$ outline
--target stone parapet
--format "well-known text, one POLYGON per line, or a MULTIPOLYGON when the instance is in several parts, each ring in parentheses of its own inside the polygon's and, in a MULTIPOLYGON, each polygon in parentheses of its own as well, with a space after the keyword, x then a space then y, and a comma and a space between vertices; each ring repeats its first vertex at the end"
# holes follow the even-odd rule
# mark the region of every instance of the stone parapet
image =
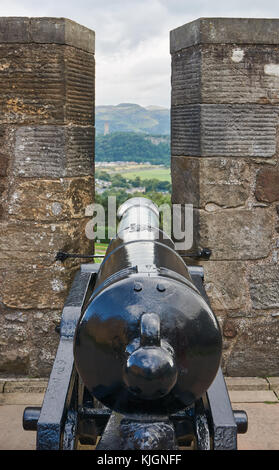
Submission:
POLYGON ((44 18, 2 17, 0 21, 0 232, 0 311, 1 334, 0 374, 17 374, 33 376, 47 376, 51 369, 58 342, 55 327, 59 322, 64 301, 78 265, 76 261, 67 261, 64 266, 54 260, 58 250, 88 253, 94 252, 92 242, 85 236, 85 227, 89 219, 85 214, 86 206, 94 202, 94 167, 95 43, 94 32, 70 20, 62 18, 44 18))
POLYGON ((278 146, 279 90, 279 19, 203 18, 182 26, 170 32, 170 49, 172 57, 171 136, 173 204, 194 204, 194 247, 209 247, 212 251, 211 261, 204 261, 205 281, 209 298, 222 326, 224 338, 223 371, 231 376, 278 375, 279 275, 278 261, 279 249, 279 151, 278 146))

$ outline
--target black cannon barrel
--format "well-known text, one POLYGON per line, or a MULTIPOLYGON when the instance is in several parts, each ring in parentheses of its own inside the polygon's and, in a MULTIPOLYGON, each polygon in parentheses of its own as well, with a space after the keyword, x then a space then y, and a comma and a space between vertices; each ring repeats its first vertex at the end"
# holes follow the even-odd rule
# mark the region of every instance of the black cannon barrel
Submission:
POLYGON ((205 300, 194 285, 185 263, 175 250, 173 241, 159 227, 159 211, 156 205, 146 198, 132 198, 124 203, 119 209, 118 214, 120 221, 117 235, 110 243, 99 271, 93 294, 79 322, 76 332, 74 346, 74 356, 77 369, 88 391, 105 405, 114 410, 123 413, 153 413, 162 414, 175 412, 190 405, 206 391, 214 379, 220 364, 222 345, 220 329, 216 318, 205 300))

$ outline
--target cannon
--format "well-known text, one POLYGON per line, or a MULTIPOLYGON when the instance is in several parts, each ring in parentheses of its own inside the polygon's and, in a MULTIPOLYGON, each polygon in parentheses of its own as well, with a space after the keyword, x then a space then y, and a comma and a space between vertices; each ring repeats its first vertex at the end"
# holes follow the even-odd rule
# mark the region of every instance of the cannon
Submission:
POLYGON ((147 198, 131 198, 121 205, 118 211, 119 223, 117 234, 111 241, 101 264, 93 263, 81 264, 64 305, 59 329, 60 341, 42 407, 24 409, 23 429, 37 431, 37 449, 75 450, 86 446, 98 450, 178 450, 183 449, 212 450, 237 449, 237 434, 247 432, 247 414, 243 411, 233 411, 220 365, 222 357, 222 337, 218 321, 212 310, 203 285, 203 268, 199 266, 188 266, 176 251, 173 240, 160 228, 158 207, 147 198))

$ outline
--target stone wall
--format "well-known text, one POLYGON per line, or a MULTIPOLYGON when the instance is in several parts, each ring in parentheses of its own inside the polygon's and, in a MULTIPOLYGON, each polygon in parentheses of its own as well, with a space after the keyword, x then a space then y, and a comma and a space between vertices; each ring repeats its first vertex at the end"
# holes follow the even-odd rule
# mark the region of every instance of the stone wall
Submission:
POLYGON ((5 376, 15 374, 44 377, 50 372, 59 339, 54 327, 59 321, 64 301, 78 264, 67 261, 64 266, 55 261, 55 254, 59 249, 77 252, 93 252, 92 242, 86 238, 84 228, 88 220, 85 216, 85 207, 94 201, 94 110, 95 80, 94 59, 94 32, 67 19, 45 18, 6 18, 0 18, 0 331, 0 374, 5 376))
POLYGON ((194 204, 195 245, 212 249, 212 255, 209 261, 203 261, 206 288, 213 308, 219 319, 224 338, 223 369, 228 376, 257 376, 279 375, 279 275, 278 261, 279 239, 279 150, 278 146, 279 120, 279 20, 214 18, 203 18, 170 31, 170 45, 172 57, 172 107, 171 111, 173 203, 194 204))

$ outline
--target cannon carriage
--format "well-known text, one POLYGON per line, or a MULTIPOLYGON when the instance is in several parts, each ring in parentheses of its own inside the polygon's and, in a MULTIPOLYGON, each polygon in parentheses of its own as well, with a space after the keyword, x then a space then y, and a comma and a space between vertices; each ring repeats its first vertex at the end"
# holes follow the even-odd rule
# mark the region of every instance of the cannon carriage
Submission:
POLYGON ((188 448, 203 450, 237 450, 237 434, 247 431, 247 417, 245 411, 233 411, 220 365, 222 354, 222 338, 217 319, 211 309, 203 284, 203 268, 199 266, 187 266, 182 258, 175 250, 174 243, 159 227, 158 207, 146 198, 131 198, 117 210, 120 221, 117 234, 111 242, 101 264, 90 263, 82 265, 77 273, 64 306, 59 330, 60 341, 42 407, 25 409, 23 420, 24 429, 37 430, 37 449, 74 450, 86 445, 95 450, 177 450, 188 448))

